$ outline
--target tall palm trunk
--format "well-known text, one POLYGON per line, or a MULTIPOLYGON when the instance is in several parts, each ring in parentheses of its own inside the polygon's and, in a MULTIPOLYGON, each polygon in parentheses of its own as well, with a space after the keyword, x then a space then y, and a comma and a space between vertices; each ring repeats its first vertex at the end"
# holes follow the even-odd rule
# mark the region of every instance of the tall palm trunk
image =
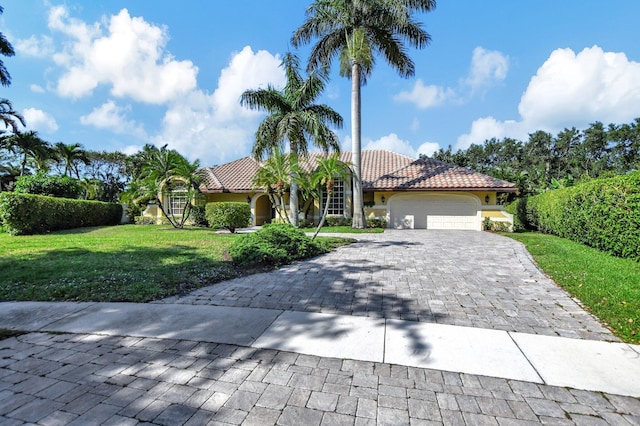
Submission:
POLYGON ((298 187, 297 174, 296 174, 298 162, 298 156, 297 147, 294 143, 290 143, 290 176, 291 180, 290 187, 290 197, 289 201, 290 215, 289 214, 291 224, 296 227, 298 226, 298 213, 299 207, 298 192, 298 187))
POLYGON ((360 73, 361 75, 360 65, 354 61, 352 65, 352 88, 351 111, 352 137, 353 189, 353 216, 352 227, 358 229, 365 229, 364 218, 364 210, 362 186, 361 171, 361 92, 360 73))

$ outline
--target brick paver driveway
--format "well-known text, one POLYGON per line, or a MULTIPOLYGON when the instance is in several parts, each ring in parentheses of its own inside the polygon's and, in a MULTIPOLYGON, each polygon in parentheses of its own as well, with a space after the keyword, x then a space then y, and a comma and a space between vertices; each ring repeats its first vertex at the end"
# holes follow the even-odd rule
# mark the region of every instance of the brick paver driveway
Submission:
POLYGON ((169 298, 157 303, 211 304, 225 306, 267 308, 390 318, 596 340, 619 340, 537 268, 522 244, 509 238, 485 232, 464 231, 388 230, 382 234, 344 235, 358 238, 359 242, 336 250, 329 254, 284 267, 276 271, 236 279, 198 290, 187 295, 169 298))

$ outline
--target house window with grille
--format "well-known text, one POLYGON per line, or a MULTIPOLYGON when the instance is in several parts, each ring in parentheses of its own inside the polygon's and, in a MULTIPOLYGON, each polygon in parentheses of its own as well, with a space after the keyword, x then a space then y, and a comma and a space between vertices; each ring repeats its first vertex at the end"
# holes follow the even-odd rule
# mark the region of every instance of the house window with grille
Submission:
MULTIPOLYGON (((344 215, 345 201, 344 202, 345 188, 344 181, 337 179, 334 180, 333 192, 331 198, 329 201, 328 215, 344 215)), ((324 209, 325 204, 327 197, 327 193, 325 188, 322 195, 323 202, 322 207, 324 209)))
POLYGON ((186 191, 173 191, 165 194, 165 209, 168 214, 175 216, 182 216, 188 201, 186 191))

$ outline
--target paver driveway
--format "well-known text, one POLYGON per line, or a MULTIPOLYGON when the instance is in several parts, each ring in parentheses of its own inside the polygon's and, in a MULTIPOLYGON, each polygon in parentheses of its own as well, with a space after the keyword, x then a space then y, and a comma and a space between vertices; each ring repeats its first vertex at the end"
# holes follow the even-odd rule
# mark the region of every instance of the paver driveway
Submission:
POLYGON ((155 303, 207 304, 225 306, 267 308, 390 318, 596 340, 618 341, 614 335, 538 269, 521 243, 495 234, 470 231, 388 230, 382 234, 357 234, 358 243, 336 249, 332 253, 284 267, 276 271, 235 279, 180 296, 168 298, 155 303))

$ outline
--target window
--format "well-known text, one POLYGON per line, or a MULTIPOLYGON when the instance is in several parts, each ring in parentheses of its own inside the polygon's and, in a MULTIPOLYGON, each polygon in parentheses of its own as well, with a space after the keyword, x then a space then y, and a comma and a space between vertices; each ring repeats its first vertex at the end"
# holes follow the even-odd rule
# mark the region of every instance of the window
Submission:
MULTIPOLYGON (((345 202, 344 201, 345 186, 344 181, 335 178, 332 196, 329 202, 328 215, 344 215, 345 202)), ((323 203, 321 208, 324 209, 324 203, 327 198, 327 193, 325 188, 322 195, 323 203)))
POLYGON ((164 201, 165 206, 164 207, 167 213, 167 214, 175 216, 182 216, 188 201, 186 191, 173 191, 165 194, 164 201))

